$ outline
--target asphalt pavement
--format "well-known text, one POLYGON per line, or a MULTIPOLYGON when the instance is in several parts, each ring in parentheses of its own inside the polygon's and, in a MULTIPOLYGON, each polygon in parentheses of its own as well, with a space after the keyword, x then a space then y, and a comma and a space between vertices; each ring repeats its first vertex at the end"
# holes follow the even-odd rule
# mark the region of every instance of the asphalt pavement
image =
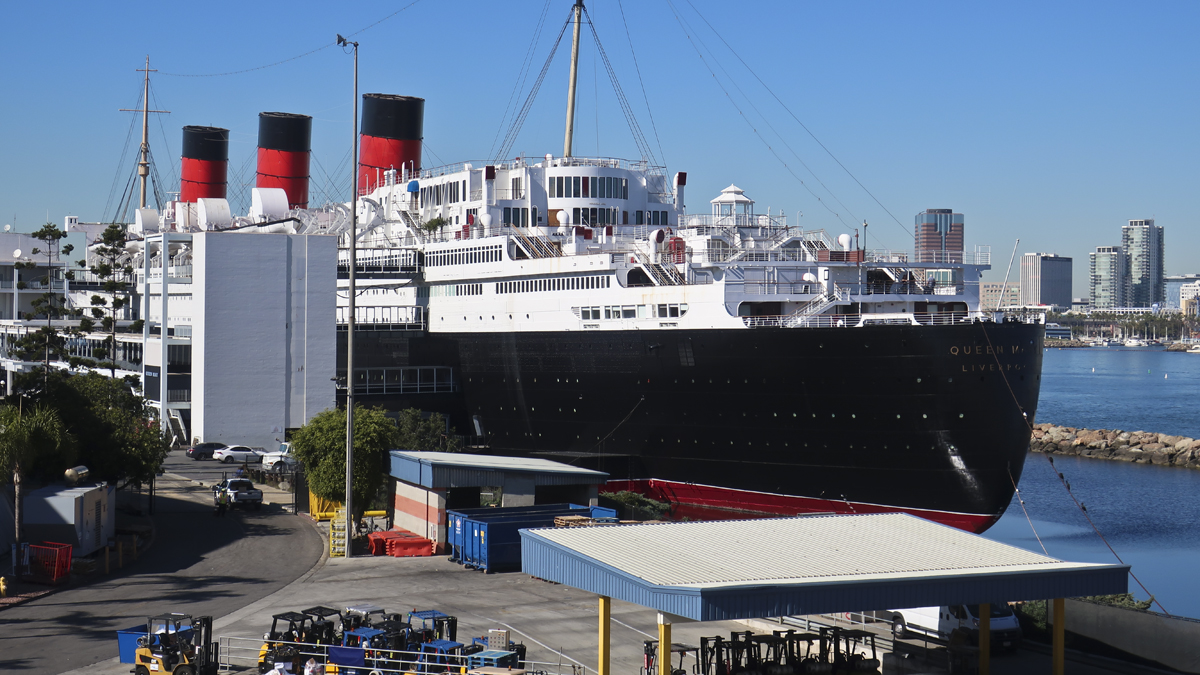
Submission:
MULTIPOLYGON (((117 654, 116 631, 145 624, 146 616, 174 611, 223 617, 275 592, 310 571, 321 558, 325 546, 314 524, 305 517, 291 515, 275 503, 255 512, 232 510, 224 518, 215 518, 211 492, 191 480, 169 473, 156 480, 155 536, 152 546, 123 568, 106 577, 100 573, 86 585, 66 589, 0 612, 0 672, 19 672, 33 675, 60 673, 114 658, 117 654)), ((182 454, 175 450, 169 462, 182 454)), ((199 462, 219 469, 221 465, 199 462)))

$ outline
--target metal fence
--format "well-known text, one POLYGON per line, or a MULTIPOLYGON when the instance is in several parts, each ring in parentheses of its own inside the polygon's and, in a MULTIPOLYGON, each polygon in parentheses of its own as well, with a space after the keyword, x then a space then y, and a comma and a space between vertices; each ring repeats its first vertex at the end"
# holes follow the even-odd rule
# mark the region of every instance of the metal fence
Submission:
MULTIPOLYGON (((289 647, 294 650, 299 669, 292 668, 292 672, 303 672, 304 664, 312 660, 327 667, 322 672, 333 672, 328 669, 333 666, 363 669, 355 672, 404 673, 459 673, 475 667, 485 667, 475 655, 448 654, 431 650, 418 652, 380 648, 347 647, 283 641, 271 641, 276 648, 289 647)), ((223 670, 244 670, 257 667, 265 640, 233 636, 218 636, 218 665, 223 670)), ((538 662, 526 659, 521 665, 526 675, 584 675, 584 668, 575 662, 557 663, 538 662)))

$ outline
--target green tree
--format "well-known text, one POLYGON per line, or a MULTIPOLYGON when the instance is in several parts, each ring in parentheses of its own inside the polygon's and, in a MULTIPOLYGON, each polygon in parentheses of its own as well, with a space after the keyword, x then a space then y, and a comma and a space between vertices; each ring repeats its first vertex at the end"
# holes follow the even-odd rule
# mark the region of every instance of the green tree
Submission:
POLYGON ((73 440, 56 410, 41 406, 24 410, 19 406, 6 405, 0 408, 0 468, 6 478, 11 473, 14 491, 15 542, 21 542, 23 537, 22 526, 23 478, 27 476, 66 470, 72 461, 73 440))
MULTIPOLYGON (((45 276, 29 281, 22 280, 17 283, 18 290, 28 288, 30 283, 43 287, 45 291, 30 302, 35 314, 46 317, 46 325, 15 341, 15 347, 23 360, 43 360, 43 378, 49 371, 53 360, 67 361, 74 367, 87 364, 89 360, 71 356, 66 338, 80 336, 77 328, 68 328, 61 331, 52 324, 55 319, 79 317, 80 312, 67 307, 63 293, 55 293, 54 264, 64 255, 68 255, 74 250, 71 244, 63 245, 61 241, 68 234, 58 229, 55 223, 47 223, 29 235, 43 243, 44 248, 32 248, 30 256, 45 256, 45 276)), ((28 270, 36 274, 38 270, 38 262, 31 260, 15 264, 17 270, 28 270)), ((73 280, 73 273, 68 269, 62 274, 65 280, 73 280)))
POLYGON ((423 418, 421 410, 410 408, 400 412, 398 416, 399 437, 397 447, 406 450, 427 450, 461 452, 463 443, 452 427, 448 429, 445 419, 440 413, 433 413, 427 418, 423 418))
MULTIPOLYGON (((99 367, 109 367, 111 377, 116 377, 117 318, 121 310, 129 306, 130 282, 133 270, 126 257, 125 247, 127 239, 127 233, 124 224, 113 223, 106 228, 90 252, 92 257, 89 271, 100 280, 100 289, 105 295, 93 294, 90 300, 92 318, 100 321, 100 329, 108 334, 103 347, 93 350, 93 356, 100 360, 99 367)), ((81 323, 81 330, 89 330, 92 326, 81 323)), ((81 260, 79 264, 83 267, 87 262, 81 260)))
MULTIPOLYGON (((293 433, 291 437, 293 452, 304 466, 310 489, 318 497, 345 503, 346 451, 346 415, 343 409, 329 409, 317 414, 310 422, 293 433)), ((389 450, 398 447, 399 433, 396 425, 381 408, 355 406, 353 490, 354 519, 358 519, 383 485, 385 476, 385 460, 389 450)))
POLYGON ((26 407, 43 406, 57 411, 67 429, 77 440, 79 461, 88 467, 96 478, 116 484, 144 484, 149 482, 159 469, 169 450, 168 442, 163 436, 155 411, 135 390, 138 384, 136 378, 112 379, 98 373, 74 374, 54 368, 44 379, 27 377, 17 378, 17 389, 8 404, 26 407))

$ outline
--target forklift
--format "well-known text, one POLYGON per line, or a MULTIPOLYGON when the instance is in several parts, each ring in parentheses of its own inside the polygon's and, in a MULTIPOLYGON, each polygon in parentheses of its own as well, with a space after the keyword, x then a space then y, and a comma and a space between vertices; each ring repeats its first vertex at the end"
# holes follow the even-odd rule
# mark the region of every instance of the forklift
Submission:
POLYGON ((419 641, 426 642, 437 640, 457 641, 457 618, 446 614, 438 610, 414 610, 407 614, 407 620, 416 631, 423 633, 424 637, 419 641), (421 627, 417 630, 415 619, 420 620, 421 627))
POLYGON ((276 663, 285 662, 293 664, 293 673, 301 660, 301 654, 295 643, 315 644, 312 628, 313 617, 306 614, 295 612, 284 612, 273 616, 271 630, 264 634, 264 642, 260 649, 258 663, 258 673, 266 673, 273 669, 276 663))
POLYGON ((148 675, 152 672, 160 674, 181 675, 218 675, 217 644, 213 641, 211 616, 195 617, 180 613, 172 613, 150 617, 147 621, 147 635, 138 638, 133 675, 148 675))
POLYGON ((317 606, 305 610, 301 613, 312 617, 311 632, 316 644, 327 645, 336 645, 341 643, 341 635, 343 619, 341 611, 323 606, 317 606), (337 617, 335 621, 332 617, 337 617))

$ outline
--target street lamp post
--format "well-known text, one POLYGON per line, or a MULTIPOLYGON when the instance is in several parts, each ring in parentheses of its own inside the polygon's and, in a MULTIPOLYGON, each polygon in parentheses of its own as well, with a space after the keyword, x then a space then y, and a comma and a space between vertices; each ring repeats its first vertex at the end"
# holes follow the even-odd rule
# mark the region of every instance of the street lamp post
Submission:
POLYGON ((346 379, 347 384, 346 425, 346 474, 345 497, 346 521, 346 543, 345 558, 351 558, 354 529, 354 521, 352 495, 353 481, 354 384, 354 343, 356 296, 356 251, 358 184, 358 43, 350 41, 338 34, 337 39, 338 46, 353 48, 354 70, 352 161, 352 191, 350 209, 348 297, 346 379))

